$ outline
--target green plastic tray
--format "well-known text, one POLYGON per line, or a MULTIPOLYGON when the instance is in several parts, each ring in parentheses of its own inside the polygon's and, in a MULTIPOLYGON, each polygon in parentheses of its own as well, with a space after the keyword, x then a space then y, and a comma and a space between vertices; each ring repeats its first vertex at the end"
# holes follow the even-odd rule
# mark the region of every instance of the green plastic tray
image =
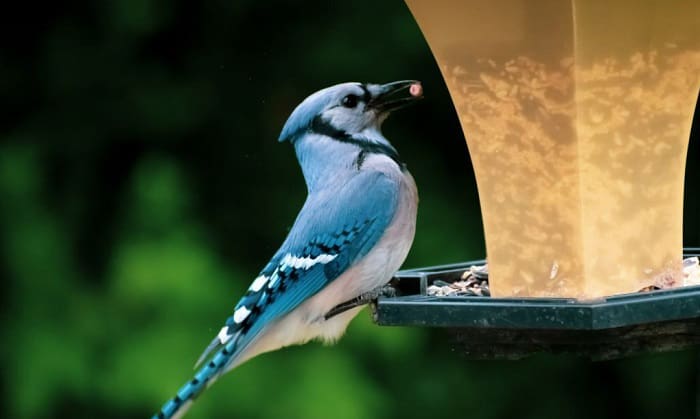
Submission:
MULTIPOLYGON (((469 296, 434 297, 426 295, 424 290, 436 280, 450 282, 458 279, 469 266, 484 264, 484 259, 464 263, 401 271, 396 274, 394 281, 397 297, 380 297, 373 308, 375 321, 380 325, 393 326, 413 326, 449 328, 456 339, 464 348, 466 354, 478 358, 519 358, 535 352, 573 352, 599 359, 608 359, 645 351, 661 351, 678 349, 700 343, 700 286, 687 287, 614 296, 596 300, 585 301, 563 298, 500 298, 469 296)), ((684 257, 700 255, 700 248, 684 248, 684 257)))

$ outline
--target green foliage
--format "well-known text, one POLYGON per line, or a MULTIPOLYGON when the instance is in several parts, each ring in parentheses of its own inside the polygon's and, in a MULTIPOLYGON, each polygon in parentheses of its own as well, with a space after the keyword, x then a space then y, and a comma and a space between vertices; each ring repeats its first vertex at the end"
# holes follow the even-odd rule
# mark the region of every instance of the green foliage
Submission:
MULTIPOLYGON (((384 81, 411 78, 423 80, 427 97, 421 105, 394 116, 384 128, 417 179, 421 195, 417 238, 406 266, 425 266, 483 257, 484 248, 476 191, 458 121, 431 54, 402 2, 178 2, 118 0, 45 6, 44 13, 6 11, 0 30, 0 88, 6 108, 0 117, 0 271, 2 278, 2 418, 148 417, 192 374, 191 366, 226 318, 246 286, 279 245, 304 199, 304 185, 291 149, 275 140, 290 110, 311 91, 345 80, 384 81)), ((469 362, 452 353, 443 330, 375 327, 365 312, 354 321, 345 338, 331 349, 315 343, 263 355, 225 376, 199 399, 188 417, 295 418, 514 417, 658 417, 664 413, 687 418, 693 413, 697 351, 598 364, 566 357, 543 356, 519 362, 469 362)), ((698 224, 690 219, 688 242, 697 244, 698 224)), ((687 207, 697 208, 693 197, 687 207)))

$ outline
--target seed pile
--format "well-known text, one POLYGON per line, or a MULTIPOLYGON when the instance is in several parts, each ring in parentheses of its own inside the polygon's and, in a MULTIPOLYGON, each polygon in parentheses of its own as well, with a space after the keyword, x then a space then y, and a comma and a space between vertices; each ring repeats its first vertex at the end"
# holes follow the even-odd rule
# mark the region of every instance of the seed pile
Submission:
POLYGON ((439 280, 435 280, 427 289, 427 295, 440 297, 445 296, 490 296, 490 292, 488 282, 488 264, 483 265, 474 265, 464 272, 460 280, 452 283, 439 280))

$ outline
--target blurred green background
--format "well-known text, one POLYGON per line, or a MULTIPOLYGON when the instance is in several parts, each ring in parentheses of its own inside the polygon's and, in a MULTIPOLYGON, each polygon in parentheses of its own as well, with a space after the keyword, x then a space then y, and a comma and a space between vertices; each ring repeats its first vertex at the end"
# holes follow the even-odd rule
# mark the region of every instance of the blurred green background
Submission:
MULTIPOLYGON (((305 187, 291 147, 275 140, 290 111, 310 92, 342 81, 387 81, 412 78, 423 80, 427 100, 392 117, 384 129, 416 177, 421 195, 418 230, 407 268, 483 258, 484 246, 475 183, 459 125, 434 59, 402 0, 337 2, 104 0, 4 6, 0 19, 0 252, 2 336, 1 418, 117 418, 150 416, 192 373, 192 364, 229 314, 237 299, 283 239, 305 197, 305 187)), ((694 417, 698 390, 698 350, 599 363, 563 356, 539 356, 519 362, 472 362, 453 352, 442 330, 377 327, 364 312, 354 321, 344 339, 333 349, 314 343, 261 356, 222 378, 197 401, 187 418, 366 418, 457 417, 487 418, 694 417)), ((700 244, 698 168, 700 149, 697 127, 689 154, 685 233, 687 245, 700 244)))

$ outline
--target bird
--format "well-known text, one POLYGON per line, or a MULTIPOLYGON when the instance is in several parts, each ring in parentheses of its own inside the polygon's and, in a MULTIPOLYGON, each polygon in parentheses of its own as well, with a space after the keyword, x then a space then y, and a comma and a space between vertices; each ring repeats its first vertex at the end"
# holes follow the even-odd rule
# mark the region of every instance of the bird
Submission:
POLYGON ((286 239, 253 281, 195 366, 203 365, 155 415, 152 419, 181 418, 199 394, 220 376, 259 354, 316 339, 331 343, 338 340, 365 303, 378 296, 405 260, 414 239, 418 201, 417 185, 396 150, 381 132, 382 125, 390 113, 423 99, 422 83, 414 80, 403 80, 384 84, 349 82, 327 87, 308 96, 292 112, 282 129, 279 140, 293 145, 307 188, 307 197, 286 239))

